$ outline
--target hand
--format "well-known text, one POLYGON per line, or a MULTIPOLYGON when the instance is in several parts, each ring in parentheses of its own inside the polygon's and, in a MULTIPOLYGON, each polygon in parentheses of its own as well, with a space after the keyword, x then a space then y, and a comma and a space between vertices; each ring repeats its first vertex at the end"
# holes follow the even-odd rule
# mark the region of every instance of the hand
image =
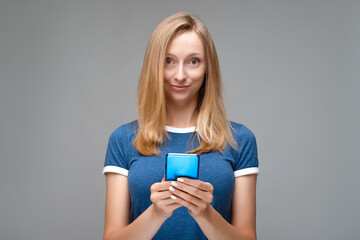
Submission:
POLYGON ((169 190, 170 185, 171 181, 165 181, 165 175, 160 183, 155 183, 151 186, 150 190, 151 192, 150 199, 153 203, 156 213, 163 217, 167 219, 167 218, 171 217, 174 211, 178 208, 182 206, 181 204, 176 202, 173 198, 169 197, 171 196, 171 192, 169 190))
POLYGON ((211 183, 210 183, 183 177, 185 178, 178 178, 178 181, 172 181, 169 189, 172 194, 176 197, 175 201, 183 206, 187 207, 190 215, 194 217, 194 218, 202 215, 210 208, 210 204, 213 200, 213 193, 214 189, 211 183))

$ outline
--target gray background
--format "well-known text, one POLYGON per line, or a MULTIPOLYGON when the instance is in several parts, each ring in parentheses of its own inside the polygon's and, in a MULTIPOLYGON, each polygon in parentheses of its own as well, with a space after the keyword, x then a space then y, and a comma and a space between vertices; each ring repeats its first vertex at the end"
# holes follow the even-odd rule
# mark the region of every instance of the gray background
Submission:
POLYGON ((208 27, 216 44, 221 64, 226 105, 230 119, 246 124, 257 136, 261 174, 258 179, 257 200, 258 239, 359 239, 360 198, 357 175, 359 167, 359 140, 360 18, 360 1, 137 1, 71 0, 65 1, 27 0, 1 0, 0 5, 0 105, 1 109, 0 142, 1 165, 0 170, 0 239, 102 239, 104 221, 105 177, 101 175, 109 134, 120 125, 135 119, 136 88, 146 44, 152 31, 162 19, 178 11, 187 11, 200 17, 208 27))

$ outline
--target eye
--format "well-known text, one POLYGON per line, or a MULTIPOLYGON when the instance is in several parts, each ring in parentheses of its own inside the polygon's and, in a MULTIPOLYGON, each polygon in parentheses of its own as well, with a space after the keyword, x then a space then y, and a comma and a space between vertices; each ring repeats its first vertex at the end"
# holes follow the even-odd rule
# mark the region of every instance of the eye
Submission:
POLYGON ((190 64, 195 65, 199 63, 200 61, 200 59, 196 58, 194 58, 190 60, 190 64))
POLYGON ((166 57, 166 61, 165 59, 166 64, 171 64, 172 63, 172 59, 168 57, 166 57))

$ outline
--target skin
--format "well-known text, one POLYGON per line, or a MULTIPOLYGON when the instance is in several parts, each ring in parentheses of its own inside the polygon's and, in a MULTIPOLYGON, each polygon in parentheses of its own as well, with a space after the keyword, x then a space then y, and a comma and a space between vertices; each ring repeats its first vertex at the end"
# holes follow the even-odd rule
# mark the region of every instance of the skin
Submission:
POLYGON ((167 49, 165 66, 164 71, 164 86, 167 103, 167 126, 184 127, 195 126, 196 120, 196 116, 194 114, 198 99, 198 92, 203 82, 206 68, 205 54, 205 50, 202 42, 198 35, 194 32, 190 31, 177 36, 171 41, 167 49))
MULTIPOLYGON (((209 183, 187 178, 181 178, 176 181, 165 181, 165 177, 159 182, 153 184, 150 189, 150 199, 153 204, 133 222, 129 224, 131 202, 128 188, 127 177, 114 173, 106 173, 106 195, 104 240, 117 239, 152 239, 166 219, 173 215, 174 210, 182 206, 186 207, 189 213, 195 220, 208 239, 231 239, 252 240, 256 239, 256 187, 257 175, 253 174, 237 177, 235 181, 232 203, 231 223, 227 222, 210 204, 213 200, 213 186, 209 183)), ((175 37, 171 42, 167 50, 164 77, 164 86, 167 99, 167 125, 180 128, 185 127, 195 126, 196 120, 195 110, 199 92, 204 76, 206 67, 204 46, 196 33, 192 32, 186 32, 175 37)))

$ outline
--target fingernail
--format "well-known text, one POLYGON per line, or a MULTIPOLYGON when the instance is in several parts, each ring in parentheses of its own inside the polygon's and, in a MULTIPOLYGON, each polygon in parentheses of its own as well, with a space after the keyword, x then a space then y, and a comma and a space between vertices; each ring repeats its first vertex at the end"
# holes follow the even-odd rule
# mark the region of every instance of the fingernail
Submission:
POLYGON ((182 182, 184 182, 184 179, 182 178, 177 178, 177 181, 182 182))
POLYGON ((170 185, 169 190, 174 192, 176 190, 171 186, 170 185))
POLYGON ((170 196, 170 197, 175 200, 177 198, 173 195, 170 196))
POLYGON ((174 181, 172 181, 171 184, 172 185, 176 187, 179 186, 177 185, 179 184, 174 181))

